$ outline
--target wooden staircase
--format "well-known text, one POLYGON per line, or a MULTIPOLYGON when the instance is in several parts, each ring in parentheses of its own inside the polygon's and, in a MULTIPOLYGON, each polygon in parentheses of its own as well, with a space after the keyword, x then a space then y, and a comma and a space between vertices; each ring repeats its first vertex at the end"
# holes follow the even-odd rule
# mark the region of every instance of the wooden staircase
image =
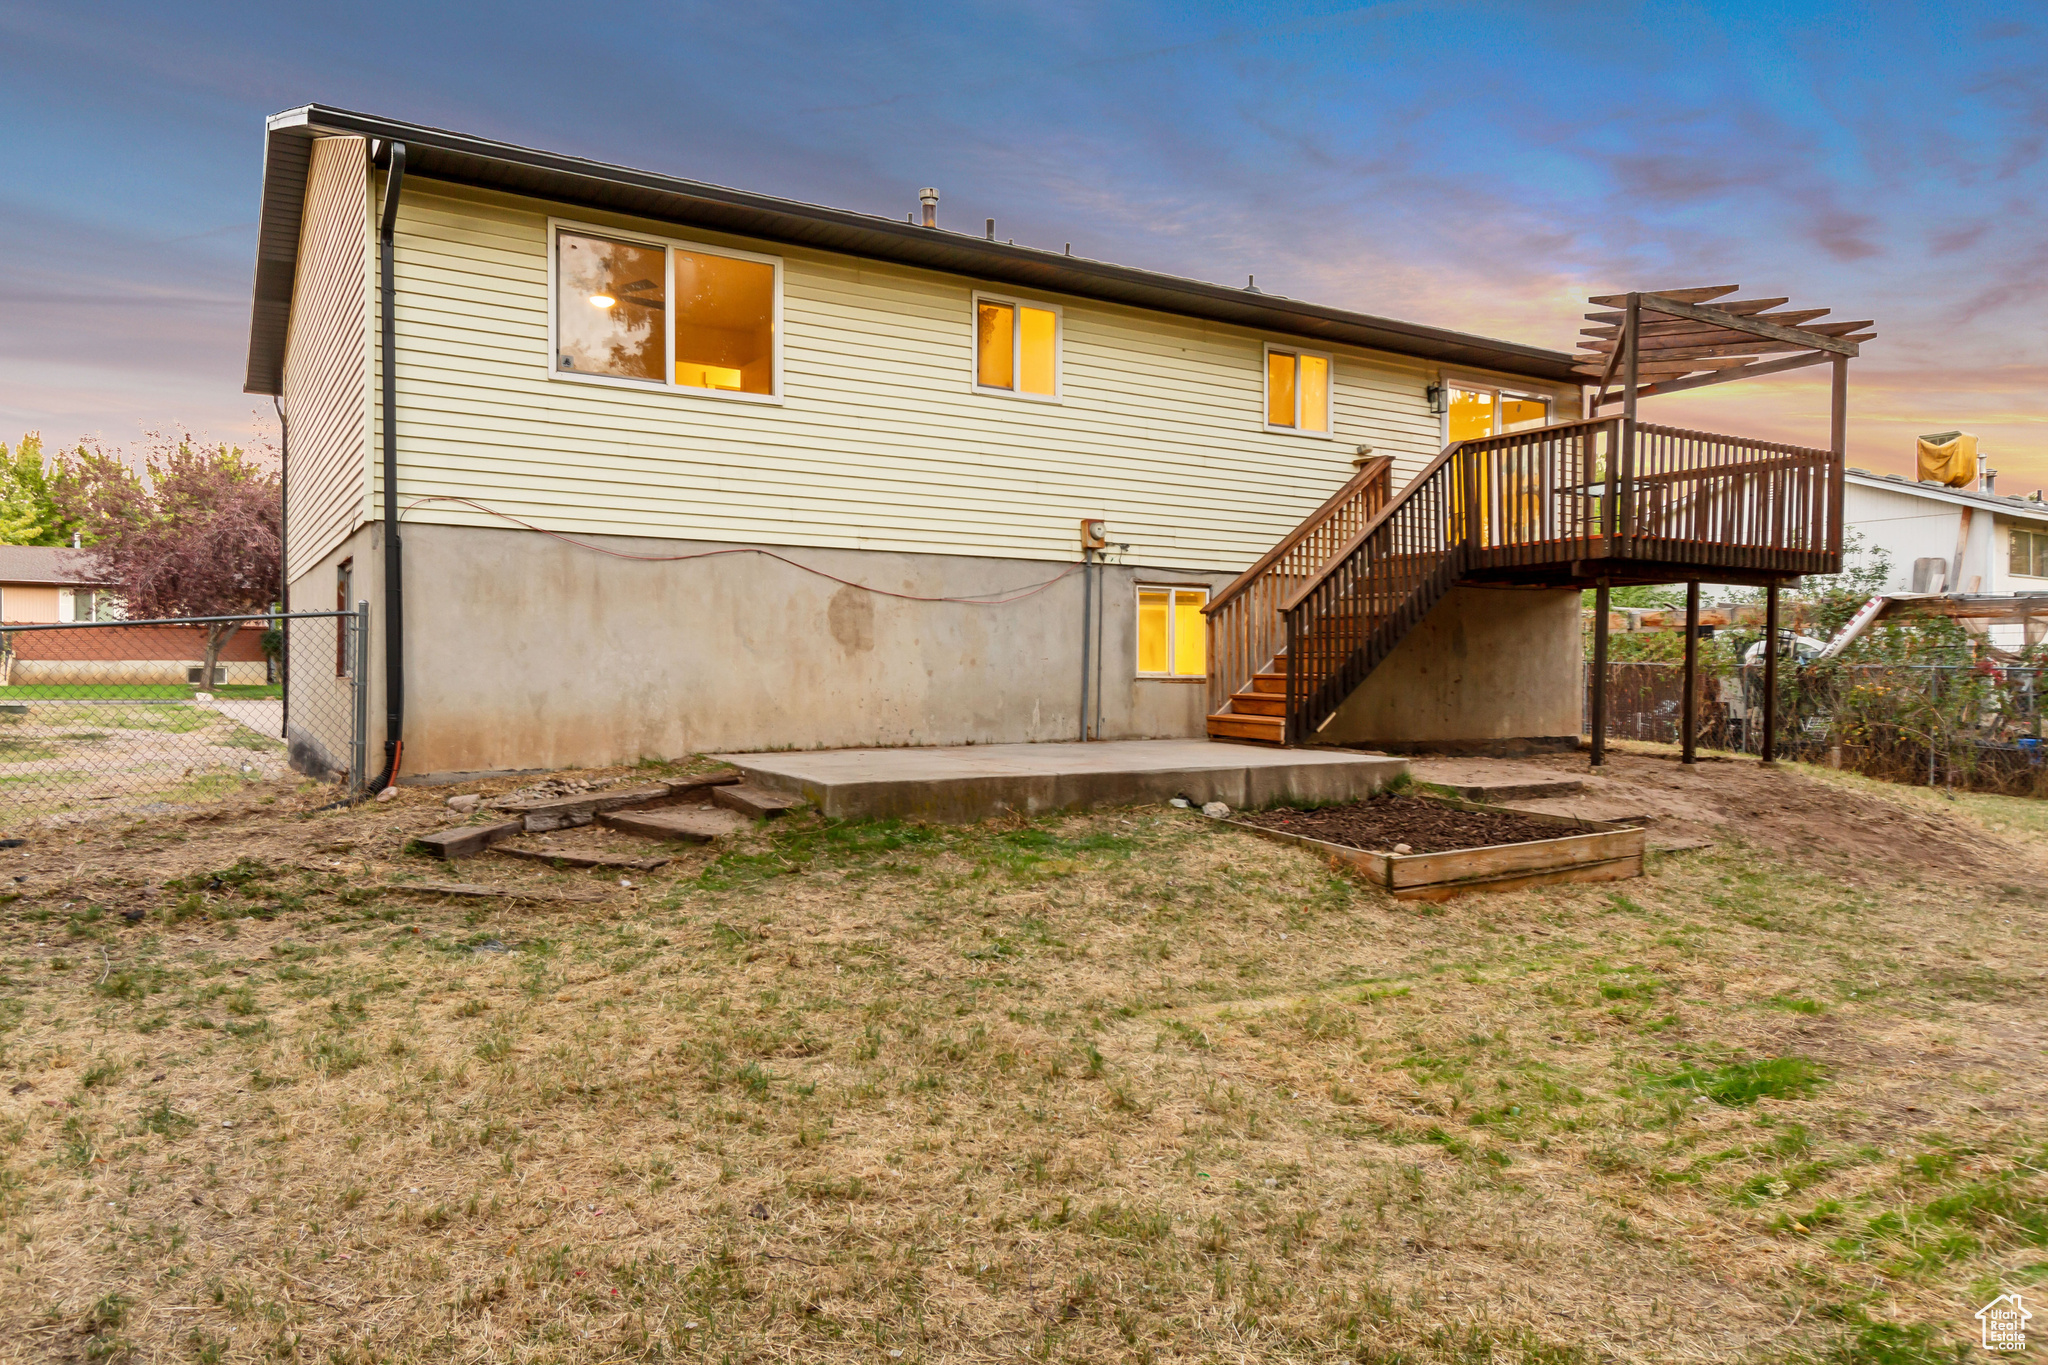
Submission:
POLYGON ((1840 453, 1642 424, 1627 416, 1587 419, 1451 444, 1397 494, 1391 493, 1391 461, 1378 458, 1207 605, 1210 674, 1207 734, 1216 739, 1281 744, 1307 743, 1422 618, 1456 585, 1560 587, 1697 580, 1773 583, 1796 574, 1840 572, 1842 459, 1840 453))
POLYGON ((1230 694, 1223 708, 1207 717, 1207 732, 1210 738, 1242 740, 1280 745, 1284 743, 1286 686, 1284 650, 1282 657, 1272 661, 1269 670, 1255 673, 1242 689, 1230 694))
POLYGON ((1206 729, 1210 738, 1284 744, 1287 703, 1286 650, 1280 614, 1281 604, 1343 553, 1388 506, 1391 493, 1392 459, 1378 456, 1360 464, 1357 474, 1276 546, 1212 599, 1207 608, 1210 651, 1210 710, 1206 729))

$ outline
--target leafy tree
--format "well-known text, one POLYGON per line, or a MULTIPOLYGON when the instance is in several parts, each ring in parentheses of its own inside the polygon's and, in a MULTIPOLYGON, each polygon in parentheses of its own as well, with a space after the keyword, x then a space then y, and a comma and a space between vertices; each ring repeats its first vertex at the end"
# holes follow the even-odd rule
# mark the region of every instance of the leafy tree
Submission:
POLYGON ((78 522, 93 554, 92 571, 119 594, 130 617, 224 616, 234 618, 205 627, 204 684, 210 684, 220 654, 247 618, 263 614, 274 598, 280 572, 281 497, 274 452, 265 444, 250 450, 202 441, 185 432, 172 437, 149 432, 140 455, 140 466, 98 445, 82 445, 58 483, 57 496, 65 515, 78 522))
POLYGON ((0 441, 0 544, 60 546, 69 544, 74 532, 80 529, 64 511, 60 495, 67 469, 63 456, 51 456, 46 464, 40 433, 26 433, 12 450, 0 441))

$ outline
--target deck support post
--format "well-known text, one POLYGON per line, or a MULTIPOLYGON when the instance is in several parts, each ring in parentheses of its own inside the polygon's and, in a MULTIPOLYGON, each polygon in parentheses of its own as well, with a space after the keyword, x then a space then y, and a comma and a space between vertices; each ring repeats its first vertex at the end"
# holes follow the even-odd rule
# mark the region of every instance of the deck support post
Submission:
POLYGON ((1628 295, 1624 325, 1624 406, 1617 474, 1611 471, 1608 486, 1609 501, 1613 504, 1608 521, 1608 557, 1616 557, 1624 553, 1612 538, 1626 539, 1633 534, 1632 511, 1638 421, 1641 297, 1637 292, 1628 295))
POLYGON ((1775 766, 1776 759, 1779 634, 1779 585, 1774 579, 1766 590, 1766 608, 1764 670, 1763 730, 1760 747, 1761 763, 1767 767, 1775 766))
POLYGON ((1697 758, 1697 716, 1698 706, 1697 669, 1700 622, 1701 585, 1697 579, 1687 583, 1685 641, 1681 711, 1681 728, 1682 764, 1695 765, 1697 758))
POLYGON ((1830 554, 1840 555, 1843 549, 1844 507, 1845 496, 1848 356, 1835 355, 1832 362, 1831 391, 1831 463, 1829 483, 1829 507, 1825 533, 1825 545, 1830 554))
POLYGON ((1604 766, 1607 722, 1607 709, 1610 588, 1606 579, 1602 577, 1597 583, 1596 596, 1590 711, 1591 749, 1589 767, 1604 766))

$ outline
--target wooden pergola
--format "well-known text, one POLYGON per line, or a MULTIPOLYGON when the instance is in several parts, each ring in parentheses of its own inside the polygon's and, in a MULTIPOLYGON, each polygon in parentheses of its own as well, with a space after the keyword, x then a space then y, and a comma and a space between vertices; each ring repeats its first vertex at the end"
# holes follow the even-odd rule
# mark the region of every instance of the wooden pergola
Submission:
MULTIPOLYGON (((1818 322, 1831 311, 1824 308, 1787 308, 1789 297, 1735 299, 1739 285, 1593 296, 1580 348, 1591 353, 1574 369, 1597 385, 1590 412, 1618 402, 1623 407, 1621 464, 1633 470, 1638 400, 1826 363, 1831 364, 1831 494, 1839 508, 1845 470, 1847 363, 1874 334, 1871 320, 1818 322)), ((1697 761, 1697 661, 1701 577, 1687 577, 1687 611, 1681 728, 1683 763, 1697 761)), ((1776 759, 1779 590, 1786 574, 1760 574, 1767 596, 1762 762, 1776 759)), ((1610 578, 1597 579, 1591 764, 1598 767, 1605 759, 1610 578)), ((1839 540, 1829 548, 1839 560, 1839 540)))

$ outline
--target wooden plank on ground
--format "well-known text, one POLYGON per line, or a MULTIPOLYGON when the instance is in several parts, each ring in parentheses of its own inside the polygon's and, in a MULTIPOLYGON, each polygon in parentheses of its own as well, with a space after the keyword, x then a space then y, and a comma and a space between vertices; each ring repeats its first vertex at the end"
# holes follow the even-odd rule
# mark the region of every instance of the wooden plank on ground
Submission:
POLYGON ((474 898, 490 897, 541 902, 586 902, 604 899, 604 893, 563 891, 537 888, 491 887, 478 884, 422 881, 390 883, 383 886, 381 890, 474 898))
POLYGON ((482 825, 460 826, 417 837, 415 841, 440 858, 450 861, 479 854, 497 841, 521 833, 524 823, 517 819, 482 825))
POLYGON ((666 865, 671 859, 664 857, 640 858, 521 848, 499 844, 492 847, 490 851, 513 858, 568 867, 652 871, 666 865))
POLYGON ((701 844, 746 827, 746 818, 734 811, 722 809, 708 811, 692 808, 671 808, 650 810, 629 810, 603 813, 599 818, 607 827, 646 838, 701 844))
POLYGON ((596 790, 567 796, 530 801, 493 803, 496 809, 522 814, 527 832, 542 832, 590 825, 601 812, 631 807, 702 798, 719 787, 740 783, 742 776, 738 771, 726 770, 715 773, 627 787, 596 790))

